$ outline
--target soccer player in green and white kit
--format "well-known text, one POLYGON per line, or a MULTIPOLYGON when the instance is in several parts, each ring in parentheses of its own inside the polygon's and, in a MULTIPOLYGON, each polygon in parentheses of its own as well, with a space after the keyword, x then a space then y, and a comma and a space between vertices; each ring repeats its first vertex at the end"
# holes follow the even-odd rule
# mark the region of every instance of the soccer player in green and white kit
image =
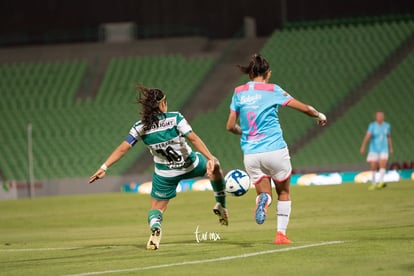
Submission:
POLYGON ((118 160, 133 146, 140 140, 147 145, 153 157, 155 168, 152 181, 151 200, 151 208, 147 215, 151 233, 147 246, 148 250, 158 250, 161 237, 161 223, 169 201, 176 196, 176 190, 178 183, 182 180, 208 175, 214 192, 216 203, 213 209, 214 213, 219 217, 219 222, 223 225, 228 225, 228 212, 226 208, 226 198, 224 177, 219 162, 210 152, 204 143, 194 131, 184 117, 178 112, 167 112, 168 108, 166 96, 160 89, 150 88, 138 85, 139 94, 136 99, 142 106, 141 119, 133 125, 127 137, 113 152, 96 172, 89 178, 89 184, 104 177, 107 169, 118 160), (190 142, 199 152, 193 152, 186 140, 190 142))

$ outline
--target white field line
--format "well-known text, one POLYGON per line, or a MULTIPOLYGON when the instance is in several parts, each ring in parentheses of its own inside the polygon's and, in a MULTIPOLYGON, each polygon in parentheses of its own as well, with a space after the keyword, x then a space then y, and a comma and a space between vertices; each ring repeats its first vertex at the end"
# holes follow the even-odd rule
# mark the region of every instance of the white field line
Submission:
MULTIPOLYGON (((0 253, 26 252, 45 251, 60 251, 69 250, 90 249, 106 249, 110 248, 129 247, 137 247, 133 245, 108 245, 106 246, 94 246, 74 247, 66 247, 46 248, 30 248, 10 249, 0 249, 0 253)), ((189 243, 187 244, 165 244, 161 245, 164 247, 173 246, 184 246, 199 245, 195 243, 189 243)))
POLYGON ((199 260, 189 261, 174 263, 159 265, 152 266, 131 268, 127 269, 112 270, 89 272, 75 274, 65 275, 68 276, 78 276, 97 275, 113 273, 120 273, 138 271, 154 269, 165 268, 169 267, 189 265, 206 263, 224 261, 255 256, 280 252, 284 252, 314 247, 329 245, 345 243, 345 241, 331 241, 329 242, 324 242, 306 245, 270 250, 256 252, 243 254, 239 255, 229 256, 211 259, 199 260))
POLYGON ((68 250, 81 249, 82 247, 64 247, 60 248, 30 248, 12 249, 0 249, 0 253, 18 252, 24 252, 41 251, 51 251, 68 250))

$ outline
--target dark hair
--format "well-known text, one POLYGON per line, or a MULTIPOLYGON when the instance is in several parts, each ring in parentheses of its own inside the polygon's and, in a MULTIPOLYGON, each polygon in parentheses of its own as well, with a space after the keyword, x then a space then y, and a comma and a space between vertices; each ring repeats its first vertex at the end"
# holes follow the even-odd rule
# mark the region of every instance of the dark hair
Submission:
POLYGON ((248 74, 251 80, 252 79, 256 77, 261 76, 265 77, 268 72, 269 72, 270 66, 267 60, 264 58, 259 54, 254 54, 251 58, 249 65, 245 66, 237 65, 244 74, 248 74))
POLYGON ((144 130, 149 130, 153 125, 158 126, 159 120, 160 120, 159 115, 164 113, 159 109, 159 103, 164 100, 166 96, 160 89, 154 88, 147 88, 140 84, 136 84, 136 89, 138 90, 137 99, 137 103, 141 103, 142 107, 141 113, 142 117, 142 121, 144 125, 144 130))

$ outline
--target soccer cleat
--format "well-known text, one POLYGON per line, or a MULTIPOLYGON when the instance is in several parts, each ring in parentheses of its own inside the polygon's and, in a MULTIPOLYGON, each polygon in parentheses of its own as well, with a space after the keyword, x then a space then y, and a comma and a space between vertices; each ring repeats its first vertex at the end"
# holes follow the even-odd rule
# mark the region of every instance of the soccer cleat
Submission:
POLYGON ((162 234, 161 228, 155 228, 151 230, 151 234, 146 246, 147 250, 157 250, 159 247, 160 242, 162 234))
POLYGON ((376 188, 376 184, 371 184, 368 188, 368 190, 375 190, 376 188))
POLYGON ((267 211, 268 205, 268 195, 265 193, 261 193, 256 203, 255 219, 257 224, 263 224, 266 218, 267 211))
POLYGON ((277 232, 274 242, 274 244, 290 244, 293 242, 288 239, 287 235, 286 235, 281 232, 277 232))
POLYGON ((382 182, 380 183, 376 186, 376 189, 381 189, 386 187, 388 185, 386 183, 382 182))
POLYGON ((217 202, 213 209, 213 211, 219 218, 219 220, 220 224, 228 226, 228 211, 227 209, 222 207, 221 203, 217 202))

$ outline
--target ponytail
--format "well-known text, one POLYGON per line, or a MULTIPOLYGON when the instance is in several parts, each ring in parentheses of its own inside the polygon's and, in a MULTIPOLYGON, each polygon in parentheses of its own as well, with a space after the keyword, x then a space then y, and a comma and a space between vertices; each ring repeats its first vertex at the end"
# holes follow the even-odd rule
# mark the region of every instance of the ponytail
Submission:
POLYGON ((158 126, 159 120, 160 120, 159 115, 164 113, 159 109, 159 103, 164 100, 165 100, 166 96, 160 89, 154 88, 147 88, 140 84, 136 84, 136 88, 138 91, 137 98, 136 102, 142 104, 142 109, 140 114, 142 115, 142 121, 144 125, 144 130, 148 130, 154 126, 158 126))

